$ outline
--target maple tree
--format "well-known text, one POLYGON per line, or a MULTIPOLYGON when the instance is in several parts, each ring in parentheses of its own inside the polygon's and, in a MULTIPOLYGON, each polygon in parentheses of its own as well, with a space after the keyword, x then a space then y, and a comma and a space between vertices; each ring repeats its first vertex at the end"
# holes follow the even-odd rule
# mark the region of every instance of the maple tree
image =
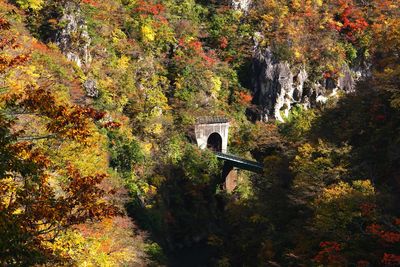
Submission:
MULTIPOLYGON (((22 92, 15 93, 11 90, 1 93, 0 133, 1 154, 0 159, 0 231, 2 238, 0 244, 0 256, 2 264, 32 264, 43 261, 47 257, 55 256, 46 244, 53 242, 58 235, 72 226, 91 220, 95 221, 120 214, 120 210, 105 200, 105 196, 114 193, 103 190, 99 186, 106 176, 105 174, 97 174, 89 176, 84 176, 70 164, 65 171, 64 180, 57 190, 52 184, 57 183, 60 173, 58 169, 39 147, 35 145, 34 140, 41 138, 66 138, 83 141, 90 136, 88 125, 90 120, 99 120, 105 115, 90 108, 64 106, 56 103, 55 98, 50 91, 40 87, 28 87, 22 92), (25 137, 26 129, 18 129, 18 117, 29 113, 38 116, 42 116, 48 119, 46 126, 51 135, 25 137)), ((11 60, 2 60, 2 73, 26 63, 29 57, 23 54, 14 56, 11 60)), ((5 52, 16 51, 17 43, 15 38, 9 39, 3 38, 2 52, 1 57, 6 58, 5 52)), ((3 18, 0 25, 0 36, 9 36, 10 24, 3 18)))

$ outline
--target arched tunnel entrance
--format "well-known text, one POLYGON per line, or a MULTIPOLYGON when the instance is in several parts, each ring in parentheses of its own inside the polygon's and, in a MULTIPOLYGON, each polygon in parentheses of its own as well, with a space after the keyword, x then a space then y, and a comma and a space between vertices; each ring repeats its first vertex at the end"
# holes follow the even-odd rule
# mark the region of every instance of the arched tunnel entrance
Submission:
POLYGON ((215 132, 208 137, 207 142, 207 148, 212 150, 216 152, 222 152, 222 139, 221 135, 215 132))

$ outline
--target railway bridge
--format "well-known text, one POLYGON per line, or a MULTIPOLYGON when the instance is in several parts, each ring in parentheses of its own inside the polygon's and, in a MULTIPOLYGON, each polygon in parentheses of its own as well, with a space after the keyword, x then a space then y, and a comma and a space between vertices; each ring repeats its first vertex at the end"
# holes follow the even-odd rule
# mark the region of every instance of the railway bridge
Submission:
POLYGON ((214 151, 218 159, 224 161, 224 164, 222 172, 222 177, 225 181, 225 187, 228 192, 233 191, 237 184, 237 170, 240 169, 262 174, 263 169, 263 165, 258 162, 249 160, 227 153, 229 122, 227 118, 219 116, 217 117, 200 117, 196 120, 195 129, 195 133, 198 146, 202 149, 210 149, 214 151))

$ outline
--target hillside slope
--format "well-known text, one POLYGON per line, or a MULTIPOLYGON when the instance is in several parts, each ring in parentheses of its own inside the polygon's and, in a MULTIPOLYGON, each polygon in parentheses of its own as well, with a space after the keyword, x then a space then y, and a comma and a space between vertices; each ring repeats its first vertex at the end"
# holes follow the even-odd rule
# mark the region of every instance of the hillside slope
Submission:
POLYGON ((338 266, 394 266, 400 263, 399 239, 400 144, 399 135, 400 79, 400 8, 398 0, 294 0, 248 1, 170 0, 23 0, 5 1, 0 4, 0 264, 19 266, 338 266), (230 120, 229 152, 264 164, 265 168, 262 174, 239 171, 237 188, 231 193, 224 192, 221 177, 222 164, 211 151, 197 149, 194 133, 194 122, 200 116, 224 116, 230 120))

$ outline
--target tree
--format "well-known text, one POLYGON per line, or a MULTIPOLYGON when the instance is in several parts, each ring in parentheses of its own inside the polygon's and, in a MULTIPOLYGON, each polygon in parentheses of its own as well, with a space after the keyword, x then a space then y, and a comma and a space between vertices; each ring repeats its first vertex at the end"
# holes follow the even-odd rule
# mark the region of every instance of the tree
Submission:
MULTIPOLYGON (((90 219, 94 221, 120 214, 119 209, 106 201, 105 196, 113 193, 100 188, 100 184, 107 175, 97 174, 86 176, 81 175, 79 171, 71 165, 67 166, 66 170, 61 170, 56 166, 51 161, 35 142, 40 139, 55 138, 61 141, 68 139, 84 142, 90 134, 89 124, 102 118, 104 114, 93 109, 74 106, 60 105, 47 87, 31 85, 16 91, 11 88, 1 91, 0 100, 0 233, 2 237, 0 243, 0 263, 8 265, 31 265, 55 257, 50 246, 57 236, 74 225, 83 223, 90 219), (45 121, 47 135, 26 135, 29 129, 24 128, 19 125, 19 117, 27 114, 41 118, 45 121)), ((6 38, 10 35, 10 23, 4 19, 0 19, 0 35, 5 37, 2 40, 0 57, 2 74, 27 62, 29 56, 25 54, 18 54, 16 38, 6 38)))

